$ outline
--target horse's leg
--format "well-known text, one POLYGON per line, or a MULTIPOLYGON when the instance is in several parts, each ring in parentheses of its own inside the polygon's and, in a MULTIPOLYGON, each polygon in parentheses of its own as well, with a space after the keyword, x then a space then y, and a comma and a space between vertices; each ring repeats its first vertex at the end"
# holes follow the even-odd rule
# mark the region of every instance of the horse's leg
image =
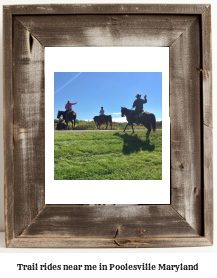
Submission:
POLYGON ((67 113, 65 116, 65 121, 67 125, 67 130, 69 130, 69 123, 68 125, 69 121, 67 113))
POLYGON ((146 135, 147 140, 148 138, 151 130, 151 126, 149 124, 148 129, 146 135))
POLYGON ((74 130, 75 128, 76 116, 76 114, 73 119, 74 121, 74 130))
POLYGON ((107 120, 106 123, 106 129, 107 131, 108 124, 107 120))
POLYGON ((112 131, 112 121, 110 122, 111 128, 112 131))
POLYGON ((68 122, 67 113, 65 116, 66 129, 68 130, 68 122))
POLYGON ((134 132, 133 123, 132 125, 131 123, 131 126, 134 134, 134 132))
POLYGON ((128 122, 124 129, 124 133, 126 129, 129 124, 128 122))
POLYGON ((149 136, 151 132, 151 124, 149 130, 149 136))

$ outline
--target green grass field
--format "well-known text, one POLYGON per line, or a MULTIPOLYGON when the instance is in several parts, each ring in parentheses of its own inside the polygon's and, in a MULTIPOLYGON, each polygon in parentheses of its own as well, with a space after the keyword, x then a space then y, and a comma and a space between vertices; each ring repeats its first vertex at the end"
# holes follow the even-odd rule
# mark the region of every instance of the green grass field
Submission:
POLYGON ((137 131, 133 134, 130 132, 125 133, 121 131, 101 132, 67 133, 54 133, 54 179, 57 180, 162 180, 162 130, 157 130, 155 133, 151 132, 148 141, 145 136, 146 131, 137 131))

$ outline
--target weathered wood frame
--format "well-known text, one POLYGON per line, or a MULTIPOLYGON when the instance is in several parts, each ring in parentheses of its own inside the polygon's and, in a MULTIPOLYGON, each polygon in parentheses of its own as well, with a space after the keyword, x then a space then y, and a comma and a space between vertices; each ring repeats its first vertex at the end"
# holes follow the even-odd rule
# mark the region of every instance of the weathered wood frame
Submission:
POLYGON ((213 244, 213 209, 212 114, 212 95, 211 36, 211 5, 150 5, 146 4, 88 5, 48 5, 4 6, 4 133, 5 167, 5 203, 6 247, 151 247, 205 246, 213 244), (56 205, 45 205, 44 200, 45 152, 44 148, 45 138, 45 129, 39 120, 44 118, 44 50, 45 46, 153 46, 170 47, 170 107, 171 129, 171 205, 100 206, 56 205))

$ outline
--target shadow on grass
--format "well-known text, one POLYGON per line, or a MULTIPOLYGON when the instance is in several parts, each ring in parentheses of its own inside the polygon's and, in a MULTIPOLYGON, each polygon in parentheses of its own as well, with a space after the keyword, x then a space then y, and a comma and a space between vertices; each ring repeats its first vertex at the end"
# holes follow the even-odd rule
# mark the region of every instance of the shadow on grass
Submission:
POLYGON ((123 135, 118 132, 114 134, 114 136, 118 136, 122 138, 124 142, 122 153, 126 155, 130 154, 134 152, 137 152, 146 150, 150 152, 154 151, 155 147, 155 144, 150 144, 150 140, 149 139, 143 140, 140 139, 137 134, 133 135, 123 134, 123 135))

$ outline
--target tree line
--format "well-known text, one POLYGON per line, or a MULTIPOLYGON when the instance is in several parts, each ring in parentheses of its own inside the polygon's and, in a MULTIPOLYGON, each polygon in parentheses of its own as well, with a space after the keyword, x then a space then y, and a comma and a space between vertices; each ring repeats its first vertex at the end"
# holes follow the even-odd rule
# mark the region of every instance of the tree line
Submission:
MULTIPOLYGON (((76 120, 75 125, 75 130, 97 130, 96 124, 94 121, 90 121, 76 120)), ((112 125, 112 130, 122 130, 125 128, 126 124, 126 123, 113 122, 112 125)), ((158 129, 162 129, 162 121, 157 121, 156 124, 156 128, 158 129)), ((138 125, 134 123, 134 128, 139 129, 144 129, 144 126, 142 125, 138 125)), ((56 130, 58 120, 56 119, 54 119, 54 130, 56 130)), ((106 129, 106 125, 105 124, 101 124, 100 129, 106 129)), ((69 129, 72 129, 72 125, 70 121, 69 124, 69 129)), ((110 123, 108 126, 108 129, 110 129, 110 123)), ((130 129, 131 129, 130 125, 129 128, 130 129)))

